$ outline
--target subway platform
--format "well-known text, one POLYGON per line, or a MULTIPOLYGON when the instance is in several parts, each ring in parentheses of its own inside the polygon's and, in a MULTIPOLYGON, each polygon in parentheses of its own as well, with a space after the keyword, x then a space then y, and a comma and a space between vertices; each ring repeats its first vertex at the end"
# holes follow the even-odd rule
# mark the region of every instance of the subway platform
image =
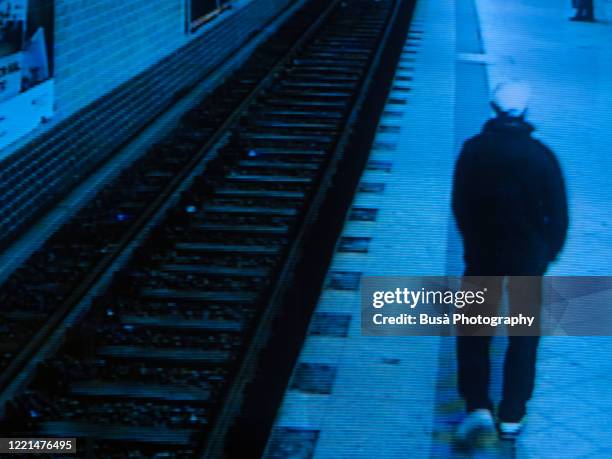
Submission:
MULTIPOLYGON (((610 275, 612 203, 612 140, 606 120, 612 119, 610 76, 612 72, 612 24, 607 19, 607 2, 595 13, 600 20, 595 23, 570 22, 570 3, 553 0, 434 0, 419 1, 368 163, 341 236, 303 348, 286 391, 266 449, 265 458, 420 458, 475 457, 454 447, 453 432, 463 416, 463 403, 456 392, 454 339, 443 337, 361 337, 359 283, 361 276, 460 275, 463 269, 461 243, 449 208, 454 161, 464 140, 478 132, 490 114, 489 93, 497 84, 508 79, 528 80, 532 90, 528 119, 537 127, 535 135, 555 151, 564 172, 569 200, 570 226, 567 242, 559 260, 549 268, 548 275, 610 275)), ((500 443, 477 457, 558 458, 612 458, 612 338, 602 337, 543 337, 539 350, 536 386, 524 430, 514 447, 500 443)), ((494 342, 492 393, 499 400, 500 361, 504 340, 494 342)))

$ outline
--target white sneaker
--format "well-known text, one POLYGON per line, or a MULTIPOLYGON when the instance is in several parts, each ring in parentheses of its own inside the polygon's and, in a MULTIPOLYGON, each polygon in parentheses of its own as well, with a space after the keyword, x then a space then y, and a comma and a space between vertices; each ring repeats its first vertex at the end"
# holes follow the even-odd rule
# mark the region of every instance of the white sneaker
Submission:
POLYGON ((523 426, 522 422, 499 422, 499 434, 501 439, 508 440, 514 440, 518 437, 521 432, 523 426))
POLYGON ((458 427, 456 433, 456 438, 459 442, 466 443, 473 443, 477 441, 478 437, 491 435, 495 435, 495 423, 491 411, 487 409, 477 409, 467 414, 466 416, 458 427))

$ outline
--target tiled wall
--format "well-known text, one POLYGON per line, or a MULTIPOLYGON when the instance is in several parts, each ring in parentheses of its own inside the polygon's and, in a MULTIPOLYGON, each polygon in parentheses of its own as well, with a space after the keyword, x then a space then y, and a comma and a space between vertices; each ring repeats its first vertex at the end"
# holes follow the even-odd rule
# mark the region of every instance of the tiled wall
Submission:
POLYGON ((187 43, 189 37, 185 32, 185 0, 55 0, 55 79, 58 116, 67 116, 74 112, 187 43))

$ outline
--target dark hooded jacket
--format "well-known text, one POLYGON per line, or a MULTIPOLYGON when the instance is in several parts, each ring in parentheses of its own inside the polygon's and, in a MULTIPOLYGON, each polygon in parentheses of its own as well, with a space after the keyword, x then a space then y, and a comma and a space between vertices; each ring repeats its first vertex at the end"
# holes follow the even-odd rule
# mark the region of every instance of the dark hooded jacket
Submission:
POLYGON ((483 274, 498 275, 524 275, 543 274, 548 263, 556 258, 565 241, 568 224, 567 202, 564 182, 560 166, 552 151, 539 141, 531 137, 534 127, 519 117, 510 117, 503 114, 486 122, 481 133, 465 142, 455 167, 452 201, 453 212, 464 242, 464 257, 468 267, 490 270, 483 274))

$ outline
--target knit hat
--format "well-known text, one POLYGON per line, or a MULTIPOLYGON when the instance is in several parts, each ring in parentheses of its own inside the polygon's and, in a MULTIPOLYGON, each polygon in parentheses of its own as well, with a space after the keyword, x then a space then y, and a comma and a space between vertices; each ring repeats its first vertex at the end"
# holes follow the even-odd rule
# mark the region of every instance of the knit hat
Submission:
POLYGON ((512 81, 499 84, 494 90, 491 105, 498 115, 504 114, 513 117, 520 117, 524 116, 527 110, 530 93, 530 87, 526 82, 520 81, 512 81))

